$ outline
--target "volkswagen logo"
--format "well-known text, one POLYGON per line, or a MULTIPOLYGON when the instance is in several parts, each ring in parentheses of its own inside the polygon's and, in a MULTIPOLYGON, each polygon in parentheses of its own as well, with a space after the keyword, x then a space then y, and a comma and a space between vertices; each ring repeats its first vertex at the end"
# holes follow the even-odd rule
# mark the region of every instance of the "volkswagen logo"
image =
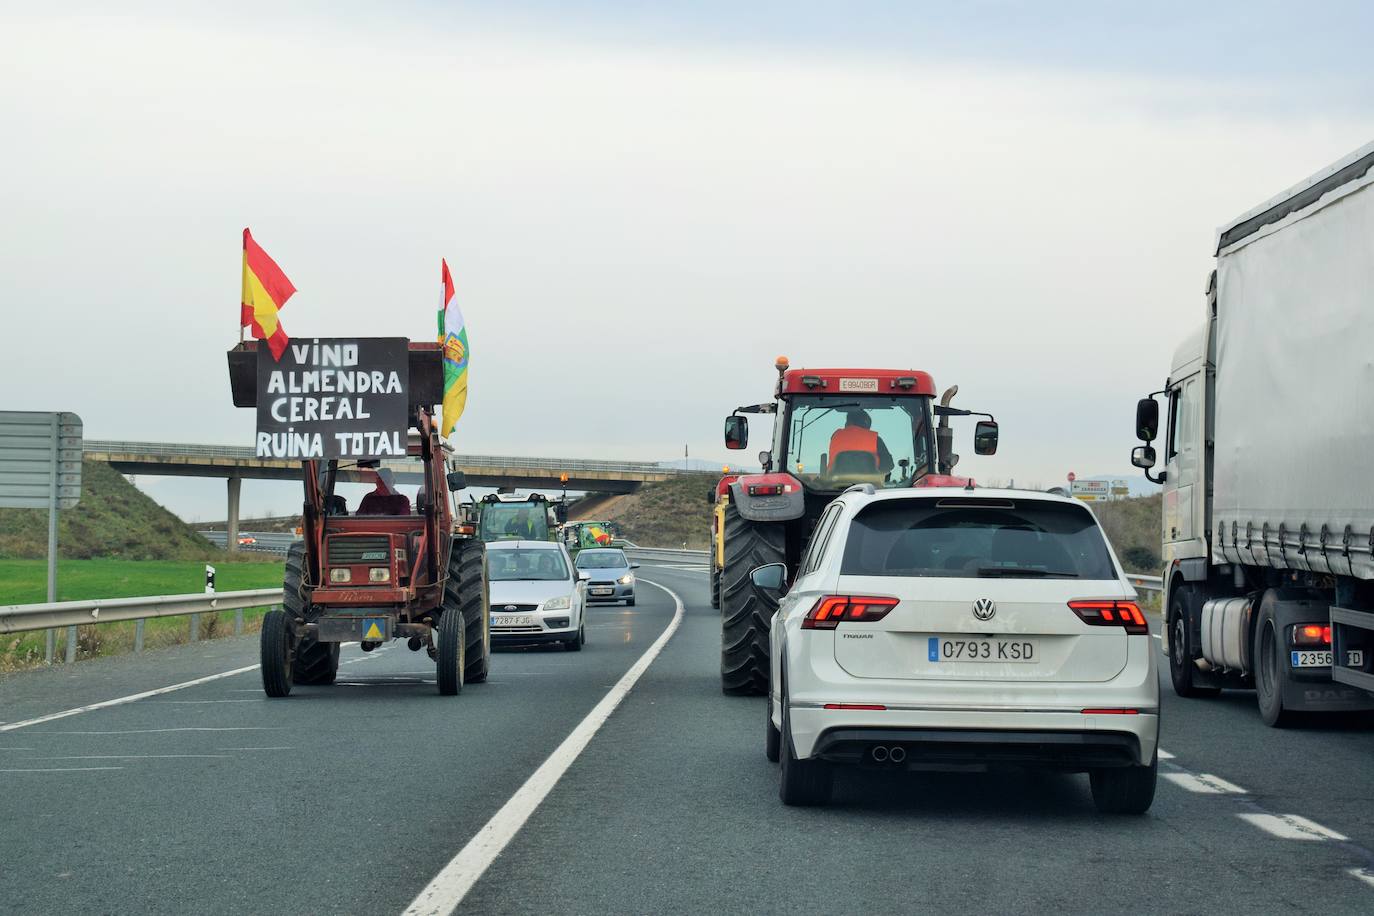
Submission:
POLYGON ((985 598, 980 598, 973 603, 972 610, 973 614, 977 619, 985 621, 993 618, 996 612, 996 605, 991 599, 985 598))

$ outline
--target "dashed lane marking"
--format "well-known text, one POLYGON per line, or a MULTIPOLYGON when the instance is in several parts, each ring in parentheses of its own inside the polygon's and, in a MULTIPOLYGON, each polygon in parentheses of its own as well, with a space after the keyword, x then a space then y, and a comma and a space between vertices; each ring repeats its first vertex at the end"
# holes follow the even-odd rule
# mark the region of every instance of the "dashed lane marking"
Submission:
POLYGON ((1171 772, 1163 774, 1165 778, 1177 785, 1191 792, 1202 794, 1248 794, 1246 790, 1222 778, 1208 774, 1195 774, 1184 772, 1171 772))
POLYGON ((1160 760, 1170 760, 1175 759, 1175 755, 1163 749, 1158 749, 1157 753, 1160 760))
POLYGON ((47 768, 26 768, 0 769, 0 773, 14 774, 25 773, 58 773, 103 771, 122 770, 124 767, 112 766, 97 766, 91 767, 47 768))
POLYGON ((1348 837, 1308 819, 1297 815, 1243 812, 1238 814, 1239 818, 1278 838, 1311 841, 1332 840, 1340 842, 1348 841, 1348 837))
POLYGON ((406 916, 436 916, 453 913, 485 871, 515 836, 633 687, 677 630, 684 615, 684 602, 671 590, 647 579, 640 580, 662 590, 675 602, 675 614, 662 633, 542 764, 465 846, 414 899, 405 911, 406 916))

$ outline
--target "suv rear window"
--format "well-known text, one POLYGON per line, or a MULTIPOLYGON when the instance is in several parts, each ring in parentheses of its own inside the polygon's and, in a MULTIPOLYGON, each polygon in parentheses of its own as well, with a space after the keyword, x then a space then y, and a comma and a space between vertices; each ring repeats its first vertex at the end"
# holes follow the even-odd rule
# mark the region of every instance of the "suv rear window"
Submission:
POLYGON ((992 577, 1111 579, 1117 578, 1101 530, 1087 511, 1075 506, 1038 501, 894 500, 877 502, 859 513, 851 523, 842 566, 842 575, 965 578, 992 577))

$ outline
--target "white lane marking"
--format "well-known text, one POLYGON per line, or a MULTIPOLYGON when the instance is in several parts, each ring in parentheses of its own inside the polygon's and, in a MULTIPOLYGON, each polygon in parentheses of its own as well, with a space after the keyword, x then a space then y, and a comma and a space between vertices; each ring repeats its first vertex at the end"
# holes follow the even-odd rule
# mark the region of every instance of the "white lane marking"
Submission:
POLYGON ((678 595, 664 586, 646 579, 640 581, 665 591, 675 601, 675 613, 668 625, 654 642, 553 752, 468 843, 417 896, 405 910, 405 916, 433 916, 453 913, 466 895, 542 802, 654 660, 677 630, 684 615, 684 604, 678 595))
POLYGON ((1157 749, 1157 753, 1160 760, 1168 760, 1175 759, 1175 755, 1163 749, 1157 749))
POLYGON ((1364 868, 1351 868, 1347 873, 1366 884, 1374 888, 1374 871, 1364 868))
POLYGON ((173 705, 194 705, 209 704, 232 703, 252 703, 259 702, 259 700, 244 698, 235 698, 231 699, 197 700, 158 700, 157 703, 173 705))
POLYGON ((164 755, 93 755, 37 757, 29 759, 48 761, 73 760, 130 760, 153 759, 226 759, 229 755, 219 754, 166 754, 164 755))
POLYGON ((34 718, 0 725, 0 733, 57 720, 82 713, 125 704, 148 698, 165 694, 257 670, 259 665, 252 665, 164 687, 125 696, 34 718))
POLYGON ((79 735, 83 736, 102 735, 121 735, 163 733, 172 732, 217 732, 240 731, 285 730, 286 727, 169 727, 142 729, 117 730, 65 731, 54 731, 37 733, 45 735, 79 735))
POLYGON ((16 769, 0 769, 0 773, 56 773, 101 771, 122 770, 124 767, 112 766, 97 766, 91 767, 51 768, 16 769))
POLYGON ((1163 773, 1165 778, 1177 785, 1191 792, 1202 794, 1249 794, 1246 790, 1228 781, 1210 774, 1194 774, 1186 772, 1163 773))
POLYGON ((1155 633, 1151 633, 1152 638, 1156 639, 1157 640, 1161 640, 1162 638, 1160 634, 1155 633))
POLYGON ((1262 813, 1239 813, 1238 817, 1274 836, 1285 839, 1313 841, 1324 840, 1347 841, 1348 837, 1303 817, 1289 814, 1281 815, 1262 813))

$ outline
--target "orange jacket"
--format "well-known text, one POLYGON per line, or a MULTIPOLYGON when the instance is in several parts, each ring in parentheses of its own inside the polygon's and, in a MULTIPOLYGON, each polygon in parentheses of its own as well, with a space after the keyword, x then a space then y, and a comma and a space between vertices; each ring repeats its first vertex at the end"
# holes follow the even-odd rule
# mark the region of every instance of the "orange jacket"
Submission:
POLYGON ((831 437, 829 447, 829 459, 832 464, 836 455, 845 452, 862 452, 872 454, 877 458, 879 451, 877 433, 870 429, 854 426, 846 426, 834 432, 831 437))

